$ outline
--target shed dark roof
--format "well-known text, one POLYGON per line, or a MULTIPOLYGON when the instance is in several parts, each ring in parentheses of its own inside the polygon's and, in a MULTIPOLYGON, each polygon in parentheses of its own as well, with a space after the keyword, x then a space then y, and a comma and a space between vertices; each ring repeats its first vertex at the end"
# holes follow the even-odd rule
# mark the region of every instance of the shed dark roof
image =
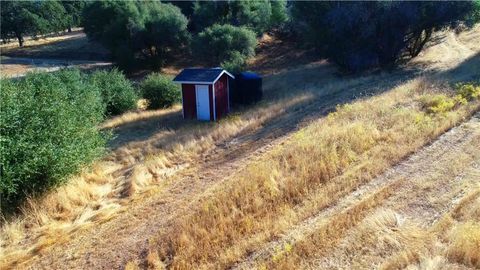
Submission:
POLYGON ((176 82, 197 82, 214 83, 217 78, 224 72, 228 74, 229 76, 233 77, 233 76, 221 68, 188 68, 183 70, 175 77, 173 81, 176 82))

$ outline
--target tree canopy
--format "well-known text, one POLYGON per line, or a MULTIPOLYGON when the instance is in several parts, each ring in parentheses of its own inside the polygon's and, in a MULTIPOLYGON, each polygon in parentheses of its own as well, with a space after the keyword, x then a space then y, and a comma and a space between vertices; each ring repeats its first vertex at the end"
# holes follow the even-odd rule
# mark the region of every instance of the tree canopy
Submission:
POLYGON ((123 2, 119 1, 100 1, 91 3, 84 9, 83 18, 84 30, 91 39, 99 41, 110 50, 120 66, 126 69, 131 68, 133 64, 139 60, 143 60, 155 67, 159 67, 163 65, 168 57, 171 56, 183 46, 188 43, 190 35, 187 29, 188 20, 181 12, 179 8, 170 4, 166 4, 158 2, 127 1, 123 2))
POLYGON ((293 2, 292 13, 294 20, 307 39, 317 46, 326 56, 347 70, 356 71, 373 67, 385 67, 394 65, 406 57, 414 57, 420 53, 427 41, 431 38, 433 31, 452 25, 460 20, 464 20, 472 13, 474 2, 377 2, 293 2))
POLYGON ((75 1, 63 1, 61 2, 67 14, 67 21, 68 31, 71 32, 71 28, 73 27, 80 26, 82 23, 82 16, 83 8, 85 7, 86 3, 85 1, 81 0, 77 0, 75 1))
POLYGON ((16 38, 18 41, 20 46, 23 46, 25 36, 29 35, 34 37, 38 35, 61 31, 67 28, 68 22, 68 17, 65 9, 59 1, 55 1, 40 1, 36 2, 24 1, 14 1, 2 2, 1 15, 1 27, 2 39, 7 40, 11 38, 16 38))
POLYGON ((230 24, 236 26, 244 26, 249 28, 259 34, 263 33, 274 25, 284 22, 286 19, 286 1, 273 1, 263 0, 259 1, 253 0, 249 0, 245 1, 201 1, 195 2, 193 13, 193 23, 195 27, 195 30, 200 31, 205 28, 214 24, 230 24))
POLYGON ((234 72, 238 71, 244 67, 248 58, 254 55, 256 43, 257 43, 255 33, 251 30, 245 27, 237 27, 227 24, 221 25, 215 24, 198 34, 194 41, 194 53, 196 54, 206 62, 216 66, 221 64, 234 72))

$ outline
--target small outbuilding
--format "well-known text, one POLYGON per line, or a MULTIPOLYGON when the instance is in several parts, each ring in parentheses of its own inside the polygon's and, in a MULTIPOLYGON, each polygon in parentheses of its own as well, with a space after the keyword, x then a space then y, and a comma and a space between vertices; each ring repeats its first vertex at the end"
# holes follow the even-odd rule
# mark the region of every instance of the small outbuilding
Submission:
POLYGON ((235 78, 232 74, 221 68, 189 68, 184 70, 174 78, 174 82, 181 84, 182 94, 182 110, 184 119, 196 119, 201 120, 214 121, 226 115, 230 110, 230 80, 235 78))
POLYGON ((232 100, 233 104, 237 104, 248 105, 253 103, 258 102, 262 99, 263 94, 262 87, 262 77, 254 73, 250 72, 243 72, 239 74, 236 74, 235 82, 232 93, 231 92, 232 100))

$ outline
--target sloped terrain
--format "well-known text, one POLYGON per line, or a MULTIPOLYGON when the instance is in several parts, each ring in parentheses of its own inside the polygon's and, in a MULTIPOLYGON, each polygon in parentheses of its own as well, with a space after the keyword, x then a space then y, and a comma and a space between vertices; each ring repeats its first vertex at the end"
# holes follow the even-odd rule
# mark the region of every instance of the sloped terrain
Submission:
MULTIPOLYGON (((477 173, 479 133, 478 116, 443 135, 439 140, 391 169, 387 169, 431 141, 438 135, 457 124, 478 110, 478 103, 473 103, 444 116, 429 116, 423 113, 418 99, 408 97, 412 92, 417 96, 434 94, 449 88, 445 83, 478 79, 480 39, 478 27, 459 36, 444 33, 443 42, 431 47, 411 65, 392 72, 351 77, 339 77, 335 68, 322 61, 294 66, 288 61, 288 69, 268 70, 275 73, 264 78, 265 101, 250 108, 238 108, 236 113, 218 123, 199 123, 180 120, 181 108, 151 112, 134 112, 109 120, 104 126, 119 135, 112 143, 110 155, 66 185, 27 206, 24 215, 3 225, 0 264, 7 267, 46 269, 122 269, 128 264, 154 268, 164 264, 188 269, 189 264, 174 264, 182 259, 201 268, 222 267, 247 268, 266 265, 290 267, 300 265, 307 268, 339 268, 379 266, 387 256, 392 258, 411 244, 407 235, 394 247, 370 246, 364 236, 371 223, 382 218, 379 238, 386 238, 390 232, 382 227, 394 222, 394 226, 415 226, 415 232, 428 229, 456 206, 465 194, 469 194, 478 182, 477 173), (237 179, 248 169, 258 163, 268 164, 270 157, 288 145, 294 144, 302 132, 319 122, 318 130, 324 130, 323 121, 338 105, 359 102, 364 113, 382 113, 369 109, 371 96, 379 96, 381 101, 391 102, 393 108, 409 110, 431 121, 424 134, 412 135, 393 129, 388 131, 389 136, 417 136, 406 149, 391 151, 392 158, 366 172, 362 181, 347 186, 322 206, 315 203, 315 194, 324 188, 312 190, 304 199, 288 204, 302 213, 286 222, 281 216, 267 220, 272 224, 281 223, 281 228, 268 227, 266 220, 261 230, 237 233, 248 242, 218 247, 220 251, 195 248, 190 258, 176 257, 184 251, 175 249, 176 242, 190 236, 174 231, 190 221, 199 221, 194 216, 204 204, 238 185, 237 179), (324 242, 310 235, 328 235, 333 233, 321 231, 333 221, 340 222, 356 208, 361 208, 351 222, 344 221, 338 234, 324 242), (350 257, 352 243, 360 244, 365 240, 366 251, 357 257, 350 257), (164 243, 173 245, 170 249, 164 249, 164 243)), ((337 171, 339 177, 348 177, 347 168, 337 171)), ((264 62, 261 53, 256 64, 261 68, 264 62)), ((414 129, 407 121, 403 127, 414 129)), ((380 147, 377 155, 386 155, 380 147)), ((421 261, 410 260, 407 264, 421 261)), ((349 160, 348 165, 357 163, 349 160)))

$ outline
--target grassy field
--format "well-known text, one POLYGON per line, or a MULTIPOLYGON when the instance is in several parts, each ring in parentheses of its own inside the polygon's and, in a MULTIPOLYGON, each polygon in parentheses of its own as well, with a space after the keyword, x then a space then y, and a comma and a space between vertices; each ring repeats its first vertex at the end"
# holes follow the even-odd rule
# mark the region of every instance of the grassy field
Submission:
MULTIPOLYGON (((108 120, 102 128, 111 129, 118 137, 112 142, 109 156, 42 198, 29 200, 22 214, 2 224, 0 263, 1 267, 66 268, 160 268, 164 266, 181 269, 202 268, 336 268, 340 267, 369 268, 373 265, 390 269, 411 266, 456 264, 460 267, 478 267, 478 209, 472 207, 479 199, 477 180, 480 143, 477 122, 462 125, 433 150, 417 151, 446 131, 466 120, 480 108, 478 99, 437 111, 438 100, 451 101, 457 93, 452 83, 479 79, 479 27, 457 36, 446 33, 443 42, 430 48, 411 65, 393 72, 341 78, 334 67, 322 61, 294 66, 286 60, 276 68, 266 64, 262 53, 251 64, 256 71, 265 70, 265 101, 252 107, 237 109, 235 113, 218 123, 202 123, 180 120, 181 108, 148 112, 133 112, 108 120), (414 153, 412 165, 418 166, 415 174, 408 170, 411 166, 403 160, 414 153), (459 186, 447 186, 461 175, 459 186), (453 151, 445 156, 442 145, 453 151), (428 191, 430 201, 420 201, 428 191), (419 211, 410 205, 423 205, 419 211), (433 220, 421 218, 431 215, 433 220)), ((283 44, 277 44, 278 52, 284 52, 283 44)))

